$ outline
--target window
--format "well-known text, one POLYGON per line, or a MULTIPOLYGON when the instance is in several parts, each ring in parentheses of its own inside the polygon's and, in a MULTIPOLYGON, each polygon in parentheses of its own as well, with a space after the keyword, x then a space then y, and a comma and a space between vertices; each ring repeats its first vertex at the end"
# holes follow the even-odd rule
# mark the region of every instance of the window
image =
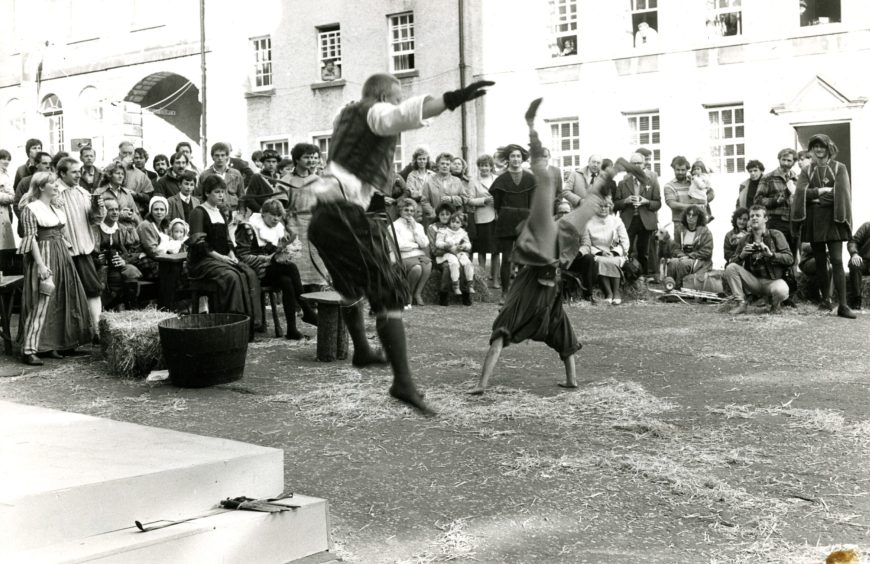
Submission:
POLYGON ((634 33, 634 47, 648 47, 657 44, 658 38, 658 21, 657 0, 631 0, 632 33, 634 33))
POLYGON ((318 28, 319 62, 321 80, 326 82, 340 79, 342 75, 341 42, 340 27, 336 25, 332 26, 318 28))
POLYGON ((12 98, 7 103, 3 115, 2 130, 5 130, 11 138, 17 139, 20 134, 25 130, 25 114, 20 100, 16 98, 12 98))
POLYGON ((577 0, 550 0, 552 34, 551 49, 551 57, 556 57, 577 55, 577 0))
POLYGON ((742 105, 735 106, 707 107, 708 112, 710 132, 710 154, 713 167, 721 173, 738 173, 745 170, 744 119, 744 110, 742 105))
POLYGON ((708 15, 706 23, 708 40, 717 37, 742 35, 742 17, 741 0, 707 0, 708 15))
POLYGON ((313 137, 313 144, 317 145, 321 152, 321 162, 325 164, 328 160, 329 151, 331 139, 331 134, 329 135, 321 135, 313 137))
POLYGON ((272 139, 274 140, 261 141, 260 146, 260 150, 274 150, 283 158, 290 154, 289 139, 272 139))
POLYGON ((657 175, 661 175, 660 122, 660 114, 656 111, 655 113, 633 114, 627 116, 629 131, 629 145, 632 151, 638 148, 643 147, 652 151, 652 166, 657 175))
POLYGON ((56 95, 50 94, 43 99, 40 109, 40 111, 47 122, 48 130, 48 152, 53 154, 64 149, 64 125, 62 104, 56 95))
POLYGON ((390 27, 390 64, 391 72, 399 72, 415 70, 415 48, 414 17, 412 12, 407 12, 402 14, 394 15, 389 17, 390 27))
POLYGON ((82 113, 82 118, 81 123, 84 127, 83 132, 87 138, 91 138, 91 144, 99 155, 104 154, 103 117, 103 104, 99 97, 97 89, 93 86, 87 86, 81 90, 79 97, 79 106, 82 113))
POLYGON ((404 161, 403 152, 403 140, 401 134, 398 137, 397 142, 394 153, 393 164, 394 172, 398 173, 403 169, 405 165, 404 161))
POLYGON ((840 0, 795 0, 799 2, 800 18, 800 24, 802 27, 832 23, 837 23, 841 22, 841 13, 840 0))
POLYGON ((550 122, 552 142, 552 157, 558 161, 558 165, 566 176, 576 169, 580 167, 580 149, 579 126, 578 120, 574 119, 550 122))
POLYGON ((254 54, 254 67, 252 84, 254 89, 267 89, 272 87, 272 59, 271 38, 267 37, 256 38, 251 40, 254 54))

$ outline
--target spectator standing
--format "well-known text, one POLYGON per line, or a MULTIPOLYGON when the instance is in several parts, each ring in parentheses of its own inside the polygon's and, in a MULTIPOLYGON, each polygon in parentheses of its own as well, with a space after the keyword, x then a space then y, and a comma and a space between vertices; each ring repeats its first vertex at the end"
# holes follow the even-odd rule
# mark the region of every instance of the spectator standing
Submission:
POLYGON ((423 290, 432 272, 432 261, 428 255, 430 243, 423 226, 415 220, 416 210, 416 204, 411 198, 404 198, 399 202, 400 216, 393 224, 401 259, 406 275, 413 305, 425 305, 422 296, 423 290))
POLYGON ((170 167, 169 160, 167 156, 162 154, 157 154, 152 161, 152 165, 156 174, 158 175, 158 178, 164 176, 168 171, 170 167))
POLYGON ((746 171, 750 176, 740 184, 738 196, 736 204, 736 208, 746 208, 748 214, 748 207, 754 205, 755 197, 757 193, 758 187, 765 169, 764 165, 759 160, 750 160, 746 166, 746 171))
POLYGON ((31 176, 37 171, 37 165, 39 162, 37 155, 42 152, 42 143, 39 139, 31 138, 26 141, 25 148, 27 158, 26 162, 17 169, 14 177, 13 184, 16 188, 23 178, 31 176))
MULTIPOLYGON (((627 175, 619 182, 613 199, 615 211, 619 214, 626 228, 629 242, 629 252, 633 252, 636 256, 644 274, 651 272, 649 261, 650 240, 656 231, 658 219, 657 214, 661 206, 661 196, 658 180, 647 172, 644 178, 638 179, 631 175, 627 175)), ((630 163, 640 168, 644 166, 644 158, 642 154, 636 153, 630 157, 630 163)))
POLYGON ((740 240, 746 236, 749 219, 749 210, 744 207, 738 207, 733 213, 731 219, 732 230, 726 233, 723 244, 724 256, 727 265, 734 255, 740 240))
POLYGON ((67 157, 60 160, 57 165, 59 197, 64 206, 66 215, 65 233, 70 245, 72 260, 86 295, 91 318, 91 324, 95 331, 98 326, 100 317, 102 284, 92 257, 97 244, 96 226, 105 219, 105 208, 99 195, 92 196, 79 185, 81 163, 73 158, 67 157))
POLYGON ((863 278, 864 275, 870 274, 870 222, 865 222, 858 229, 850 240, 847 246, 848 252, 850 256, 849 265, 849 271, 850 281, 848 293, 851 299, 850 308, 859 310, 862 310, 863 278))
POLYGON ((674 258, 669 259, 667 266, 667 275, 673 278, 677 288, 681 288, 683 279, 687 275, 706 272, 712 267, 713 237, 706 225, 706 214, 700 206, 691 205, 684 211, 681 223, 682 229, 681 241, 674 253, 674 258))
POLYGON ((197 197, 193 195, 196 183, 196 178, 194 173, 186 169, 181 176, 180 191, 175 195, 167 199, 168 211, 167 220, 181 219, 189 224, 190 219, 190 215, 193 209, 200 205, 201 201, 197 197))
POLYGON ((528 151, 519 145, 512 144, 505 147, 503 153, 507 155, 508 161, 507 172, 496 178, 490 189, 494 199, 494 208, 497 215, 495 233, 498 243, 498 251, 502 254, 500 280, 504 295, 509 289, 512 271, 511 254, 521 223, 528 218, 533 193, 536 185, 534 175, 522 169, 522 165, 529 157, 528 151))
POLYGON ((496 252, 494 231, 495 223, 495 215, 494 200, 489 190, 496 177, 492 176, 493 160, 491 156, 484 154, 477 159, 477 176, 471 179, 468 190, 468 205, 473 208, 473 218, 468 221, 475 221, 475 235, 472 239, 472 251, 477 254, 480 267, 485 269, 487 253, 491 255, 491 269, 489 278, 496 279, 499 268, 499 256, 496 252))
POLYGON ((451 173, 451 165, 453 161, 453 156, 446 152, 438 155, 436 161, 437 173, 427 179, 422 191, 422 203, 424 214, 424 223, 428 223, 435 219, 435 210, 443 203, 448 203, 456 210, 460 210, 466 200, 463 182, 451 173))
POLYGON ((199 185, 195 195, 201 200, 203 196, 201 187, 205 179, 212 175, 218 175, 223 179, 227 187, 227 192, 225 200, 226 206, 234 213, 243 209, 241 202, 245 194, 245 188, 244 179, 241 172, 230 166, 231 162, 229 144, 219 142, 212 145, 211 152, 213 163, 210 167, 206 168, 199 177, 199 185))
POLYGON ((110 197, 117 200, 121 209, 129 209, 130 218, 137 226, 142 220, 133 194, 126 186, 126 177, 127 171, 122 164, 116 162, 108 164, 101 175, 101 179, 102 185, 93 191, 94 194, 106 198, 110 197))
POLYGON ((430 178, 435 174, 430 167, 430 157, 428 151, 423 148, 419 148, 414 151, 411 164, 412 168, 409 172, 405 181, 405 191, 404 196, 413 200, 417 205, 415 220, 419 222, 423 219, 424 210, 422 204, 423 191, 424 187, 430 178))
POLYGON ((259 212, 262 202, 273 197, 277 197, 285 207, 289 205, 289 197, 286 191, 278 187, 278 180, 276 176, 277 167, 280 157, 276 151, 269 149, 263 152, 262 159, 262 169, 253 176, 250 183, 247 188, 244 200, 246 207, 253 212, 259 212))
POLYGON ((809 149, 814 160, 807 168, 802 170, 798 179, 792 211, 792 222, 800 224, 801 239, 811 244, 817 267, 817 285, 823 293, 821 308, 832 310, 830 296, 827 292, 828 286, 824 277, 826 273, 822 266, 829 259, 833 272, 834 285, 838 294, 838 316, 851 319, 856 317, 847 304, 846 282, 843 261, 843 242, 852 239, 851 224, 852 216, 850 179, 845 165, 835 160, 839 149, 826 134, 814 134, 809 141, 809 149))
POLYGON ((797 238, 792 236, 790 220, 791 214, 791 207, 790 203, 795 194, 797 175, 793 170, 796 152, 792 149, 787 148, 780 150, 777 156, 779 163, 778 167, 764 176, 760 181, 753 203, 764 206, 767 211, 767 228, 779 231, 785 236, 793 255, 797 252, 797 238))
POLYGON ((82 177, 79 184, 89 192, 92 193, 101 185, 102 175, 101 169, 95 166, 96 157, 96 153, 93 147, 89 146, 83 146, 79 152, 79 156, 82 163, 82 177))
POLYGON ((794 259, 785 236, 779 230, 767 228, 766 207, 755 204, 749 211, 749 233, 739 241, 735 252, 725 270, 724 277, 739 304, 732 310, 733 314, 747 313, 746 294, 767 298, 770 308, 770 313, 778 313, 781 303, 789 297, 789 287, 783 278, 786 270, 793 264, 794 259))
MULTIPOLYGON (((681 235, 684 224, 682 218, 685 211, 694 205, 690 201, 689 192, 692 182, 689 176, 689 162, 684 156, 677 156, 672 160, 671 164, 675 177, 664 186, 664 194, 665 202, 672 211, 674 231, 674 240, 677 245, 681 245, 681 235)), ((708 201, 713 199, 711 197, 712 187, 708 194, 708 201)))
POLYGON ((245 314, 250 317, 252 333, 263 329, 261 310, 260 283, 257 274, 247 265, 238 261, 231 245, 226 219, 221 213, 220 208, 224 203, 226 188, 224 180, 215 174, 205 180, 202 187, 206 200, 191 213, 188 262, 190 280, 207 280, 217 286, 215 297, 217 312, 245 314))
POLYGON ((138 147, 134 149, 133 158, 133 166, 145 174, 151 182, 153 186, 156 181, 158 180, 159 176, 156 172, 146 169, 149 156, 148 152, 143 147, 138 147))
POLYGON ((602 157, 598 155, 590 155, 587 166, 572 172, 565 183, 561 195, 567 201, 575 208, 581 204, 589 189, 601 172, 602 157))
POLYGON ((321 154, 318 146, 307 143, 298 143, 290 150, 294 165, 293 170, 282 178, 282 185, 289 190, 289 202, 286 219, 287 226, 296 233, 302 246, 302 251, 295 261, 304 286, 312 286, 311 290, 319 290, 326 282, 321 273, 325 273, 326 269, 322 262, 316 249, 309 244, 308 232, 316 199, 312 188, 320 179, 313 169, 320 161, 321 154))
POLYGON ((36 353, 48 353, 51 358, 62 358, 60 351, 68 351, 91 341, 95 328, 88 313, 89 304, 66 244, 64 230, 67 219, 65 208, 58 200, 57 176, 49 172, 35 172, 29 193, 21 200, 21 218, 25 232, 19 251, 24 257, 24 277, 21 316, 23 321, 22 344, 23 363, 30 365, 43 365, 36 353))
POLYGON ((193 162, 192 151, 192 147, 190 143, 186 141, 182 141, 177 144, 175 149, 175 153, 184 153, 187 159, 187 168, 199 176, 200 171, 193 162))
POLYGON ((250 180, 254 173, 254 171, 249 163, 241 158, 241 151, 234 149, 231 145, 226 143, 230 150, 230 166, 241 173, 243 180, 243 187, 245 187, 249 184, 250 180))
POLYGON ((11 154, 4 149, 0 149, 0 271, 9 273, 13 268, 17 245, 14 236, 12 226, 13 216, 12 207, 15 197, 13 178, 9 173, 9 167, 11 160, 11 154))
POLYGON ((133 161, 134 149, 133 144, 128 141, 124 141, 119 144, 119 154, 116 160, 122 163, 127 172, 126 179, 126 185, 128 189, 133 194, 137 204, 140 216, 142 216, 146 213, 149 201, 154 191, 154 187, 146 174, 134 166, 133 161))
POLYGON ((183 173, 188 170, 188 158, 184 152, 177 152, 170 156, 170 169, 164 176, 160 177, 154 187, 153 195, 158 195, 168 199, 180 192, 181 178, 183 173))
POLYGON ((543 148, 543 158, 547 164, 547 168, 548 174, 553 182, 556 189, 555 193, 557 200, 562 200, 563 184, 563 174, 561 169, 550 164, 551 158, 551 154, 549 148, 543 148))

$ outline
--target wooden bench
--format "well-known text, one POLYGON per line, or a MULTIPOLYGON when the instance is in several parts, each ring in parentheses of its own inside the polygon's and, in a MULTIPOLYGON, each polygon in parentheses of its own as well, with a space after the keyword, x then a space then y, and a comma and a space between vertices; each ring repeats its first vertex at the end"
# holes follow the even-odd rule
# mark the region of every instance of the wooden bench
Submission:
POLYGON ((318 304, 317 349, 317 360, 324 362, 330 362, 341 359, 346 359, 348 352, 348 334, 341 314, 342 298, 337 292, 331 291, 315 292, 303 294, 301 298, 318 304))
MULTIPOLYGON (((189 280, 189 287, 191 294, 191 313, 199 313, 199 297, 202 295, 208 298, 210 312, 217 313, 215 305, 214 296, 218 290, 216 284, 209 280, 189 280)), ((280 294, 281 290, 270 286, 261 286, 261 308, 263 323, 266 324, 265 307, 265 301, 268 298, 272 312, 274 327, 275 337, 279 337, 283 336, 283 332, 277 308, 276 294, 280 294)))
MULTIPOLYGON (((0 284, 0 335, 2 335, 4 346, 4 354, 9 355, 13 354, 12 346, 13 338, 11 334, 11 320, 16 294, 20 296, 23 288, 23 275, 4 275, 0 284)), ((23 326, 23 322, 19 322, 19 330, 23 326)))

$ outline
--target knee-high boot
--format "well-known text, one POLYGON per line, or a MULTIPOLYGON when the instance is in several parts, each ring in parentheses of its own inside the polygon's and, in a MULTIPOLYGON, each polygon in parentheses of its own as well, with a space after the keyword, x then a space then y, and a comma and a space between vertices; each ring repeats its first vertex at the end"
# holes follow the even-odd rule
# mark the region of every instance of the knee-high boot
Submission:
POLYGON ((389 392, 391 396, 410 405, 425 415, 432 415, 436 414, 423 401, 413 381, 407 357, 407 345, 404 325, 401 317, 379 317, 377 319, 377 332, 393 370, 394 380, 389 392))
POLYGON ((373 350, 368 340, 365 329, 365 321, 362 303, 358 303, 352 306, 341 308, 341 313, 347 329, 350 335, 354 347, 354 351, 352 359, 352 364, 358 367, 362 367, 374 364, 386 364, 387 360, 382 353, 373 350))

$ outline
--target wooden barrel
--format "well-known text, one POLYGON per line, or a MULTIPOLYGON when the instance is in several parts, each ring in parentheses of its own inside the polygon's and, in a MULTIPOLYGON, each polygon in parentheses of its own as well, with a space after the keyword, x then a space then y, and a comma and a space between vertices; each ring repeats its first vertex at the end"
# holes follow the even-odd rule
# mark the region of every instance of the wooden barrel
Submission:
POLYGON ((179 387, 203 387, 231 382, 241 379, 243 375, 249 338, 249 317, 245 315, 224 313, 213 313, 192 315, 161 321, 158 326, 162 349, 171 382, 179 387))

